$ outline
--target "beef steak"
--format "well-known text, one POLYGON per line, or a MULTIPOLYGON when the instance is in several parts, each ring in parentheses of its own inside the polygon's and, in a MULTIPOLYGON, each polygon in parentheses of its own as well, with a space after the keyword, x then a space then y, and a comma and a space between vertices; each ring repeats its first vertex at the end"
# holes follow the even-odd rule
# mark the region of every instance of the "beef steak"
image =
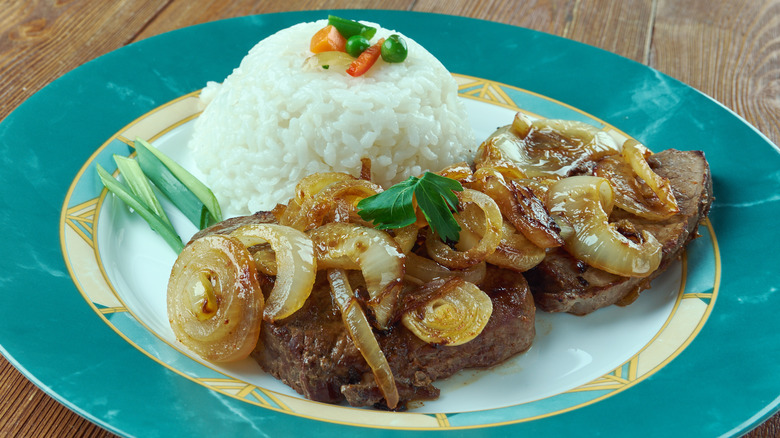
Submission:
POLYGON ((678 204, 680 212, 663 221, 649 221, 616 208, 610 217, 610 221, 627 220, 638 230, 646 230, 654 235, 662 246, 662 260, 659 269, 646 278, 621 277, 590 266, 576 259, 560 247, 550 251, 540 264, 525 274, 538 308, 551 312, 566 312, 578 315, 583 315, 613 304, 628 304, 638 297, 639 292, 650 287, 650 283, 668 267, 672 261, 680 257, 686 244, 697 236, 698 226, 707 215, 712 201, 712 181, 709 167, 703 153, 699 151, 682 151, 671 149, 652 155, 647 161, 657 174, 669 180, 678 204))
MULTIPOLYGON (((369 368, 344 328, 339 311, 331 300, 328 283, 324 275, 319 275, 312 292, 304 307, 288 318, 274 323, 264 322, 258 345, 252 355, 262 368, 309 399, 331 403, 346 402, 353 406, 383 406, 383 397, 369 368)), ((529 348, 535 335, 533 299, 522 275, 504 269, 491 268, 480 286, 492 299, 493 313, 483 332, 473 340, 458 346, 443 346, 429 344, 419 339, 402 325, 397 324, 387 331, 377 333, 377 338, 394 374, 402 406, 408 401, 438 398, 439 391, 431 382, 454 375, 460 369, 493 366, 529 348)))

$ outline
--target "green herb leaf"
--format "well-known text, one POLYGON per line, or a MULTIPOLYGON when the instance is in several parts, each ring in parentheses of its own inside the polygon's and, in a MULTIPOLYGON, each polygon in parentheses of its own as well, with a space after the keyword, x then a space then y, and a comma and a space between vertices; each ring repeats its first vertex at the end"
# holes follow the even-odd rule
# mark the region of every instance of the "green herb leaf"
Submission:
POLYGON ((220 207, 214 195, 207 187, 180 165, 152 146, 144 140, 138 139, 134 142, 137 153, 138 161, 143 171, 147 176, 177 207, 194 224, 201 229, 222 220, 222 215, 220 207))
POLYGON ((124 202, 143 218, 149 224, 151 228, 161 236, 178 255, 184 247, 184 243, 171 225, 163 220, 156 214, 128 188, 123 184, 117 180, 102 167, 98 163, 97 168, 97 172, 101 181, 106 188, 124 202))
POLYGON ((458 199, 454 192, 464 190, 459 182, 427 171, 421 178, 411 177, 381 193, 361 200, 357 205, 359 215, 365 220, 372 222, 379 229, 391 229, 400 228, 414 223, 416 219, 413 200, 416 199, 418 205, 433 231, 437 233, 444 242, 457 242, 459 238, 460 227, 453 216, 453 211, 457 211, 458 199))

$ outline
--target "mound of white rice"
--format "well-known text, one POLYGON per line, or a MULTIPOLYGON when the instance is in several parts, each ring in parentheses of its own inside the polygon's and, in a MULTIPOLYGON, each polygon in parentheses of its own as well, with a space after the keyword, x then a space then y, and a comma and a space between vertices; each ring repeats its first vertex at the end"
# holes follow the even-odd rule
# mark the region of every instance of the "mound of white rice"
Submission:
MULTIPOLYGON (((435 171, 455 162, 469 160, 476 145, 464 106, 457 97, 457 84, 443 65, 421 46, 404 35, 410 53, 403 63, 390 64, 379 60, 365 75, 353 78, 340 69, 305 68, 305 60, 311 56, 309 45, 312 35, 328 23, 324 21, 299 24, 270 36, 256 45, 222 84, 209 83, 200 95, 205 110, 197 120, 189 147, 196 164, 225 209, 236 214, 272 209, 277 203, 286 203, 293 195, 296 182, 314 172, 343 171, 358 175, 363 157, 372 159, 372 180, 386 187, 427 170, 435 171)), ((379 29, 372 42, 397 32, 379 29)))

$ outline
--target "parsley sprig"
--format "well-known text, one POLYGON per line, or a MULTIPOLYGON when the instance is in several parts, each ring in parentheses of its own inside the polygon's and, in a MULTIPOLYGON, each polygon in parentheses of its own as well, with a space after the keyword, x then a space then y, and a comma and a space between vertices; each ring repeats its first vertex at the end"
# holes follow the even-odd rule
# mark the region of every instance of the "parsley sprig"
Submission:
POLYGON ((454 192, 463 190, 462 186, 458 181, 429 172, 418 178, 413 176, 402 182, 395 185, 380 193, 364 199, 357 204, 359 214, 364 220, 372 222, 377 229, 395 229, 410 225, 416 221, 414 203, 415 199, 430 227, 446 242, 457 242, 459 238, 460 228, 453 215, 453 211, 457 211, 458 199, 454 192))

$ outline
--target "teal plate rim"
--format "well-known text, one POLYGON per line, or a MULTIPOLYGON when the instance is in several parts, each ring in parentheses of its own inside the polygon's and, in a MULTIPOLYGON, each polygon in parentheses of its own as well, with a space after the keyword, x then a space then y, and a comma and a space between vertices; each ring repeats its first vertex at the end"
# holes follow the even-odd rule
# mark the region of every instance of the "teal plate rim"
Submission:
MULTIPOLYGON (((768 139, 728 109, 699 92, 646 66, 590 46, 527 29, 461 17, 401 11, 341 10, 337 14, 374 21, 405 32, 425 46, 453 72, 509 84, 558 100, 609 123, 653 148, 704 149, 712 169, 716 199, 709 220, 718 233, 722 269, 719 299, 709 319, 693 342, 673 361, 636 387, 589 406, 538 420, 482 429, 445 432, 460 435, 519 433, 581 433, 586 430, 605 436, 654 436, 664 432, 709 436, 742 434, 776 411, 780 402, 780 334, 772 329, 779 298, 772 247, 778 231, 765 223, 780 212, 780 153, 768 139), (463 35, 492 35, 490 51, 463 35)), ((222 80, 258 40, 293 23, 324 18, 328 11, 303 11, 242 17, 189 27, 135 43, 91 61, 60 78, 30 98, 0 124, 0 157, 3 162, 0 222, 8 232, 0 247, 7 256, 0 261, 0 279, 8 305, 0 307, 0 341, 2 353, 36 385, 81 415, 115 433, 126 436, 201 435, 216 425, 224 435, 279 434, 299 428, 314 436, 361 433, 363 429, 290 416, 234 403, 159 366, 120 338, 93 313, 71 281, 59 247, 59 214, 71 180, 91 154, 122 126, 160 105, 202 87, 207 80, 222 80)), ((371 429, 372 434, 391 436, 410 431, 371 429)))

